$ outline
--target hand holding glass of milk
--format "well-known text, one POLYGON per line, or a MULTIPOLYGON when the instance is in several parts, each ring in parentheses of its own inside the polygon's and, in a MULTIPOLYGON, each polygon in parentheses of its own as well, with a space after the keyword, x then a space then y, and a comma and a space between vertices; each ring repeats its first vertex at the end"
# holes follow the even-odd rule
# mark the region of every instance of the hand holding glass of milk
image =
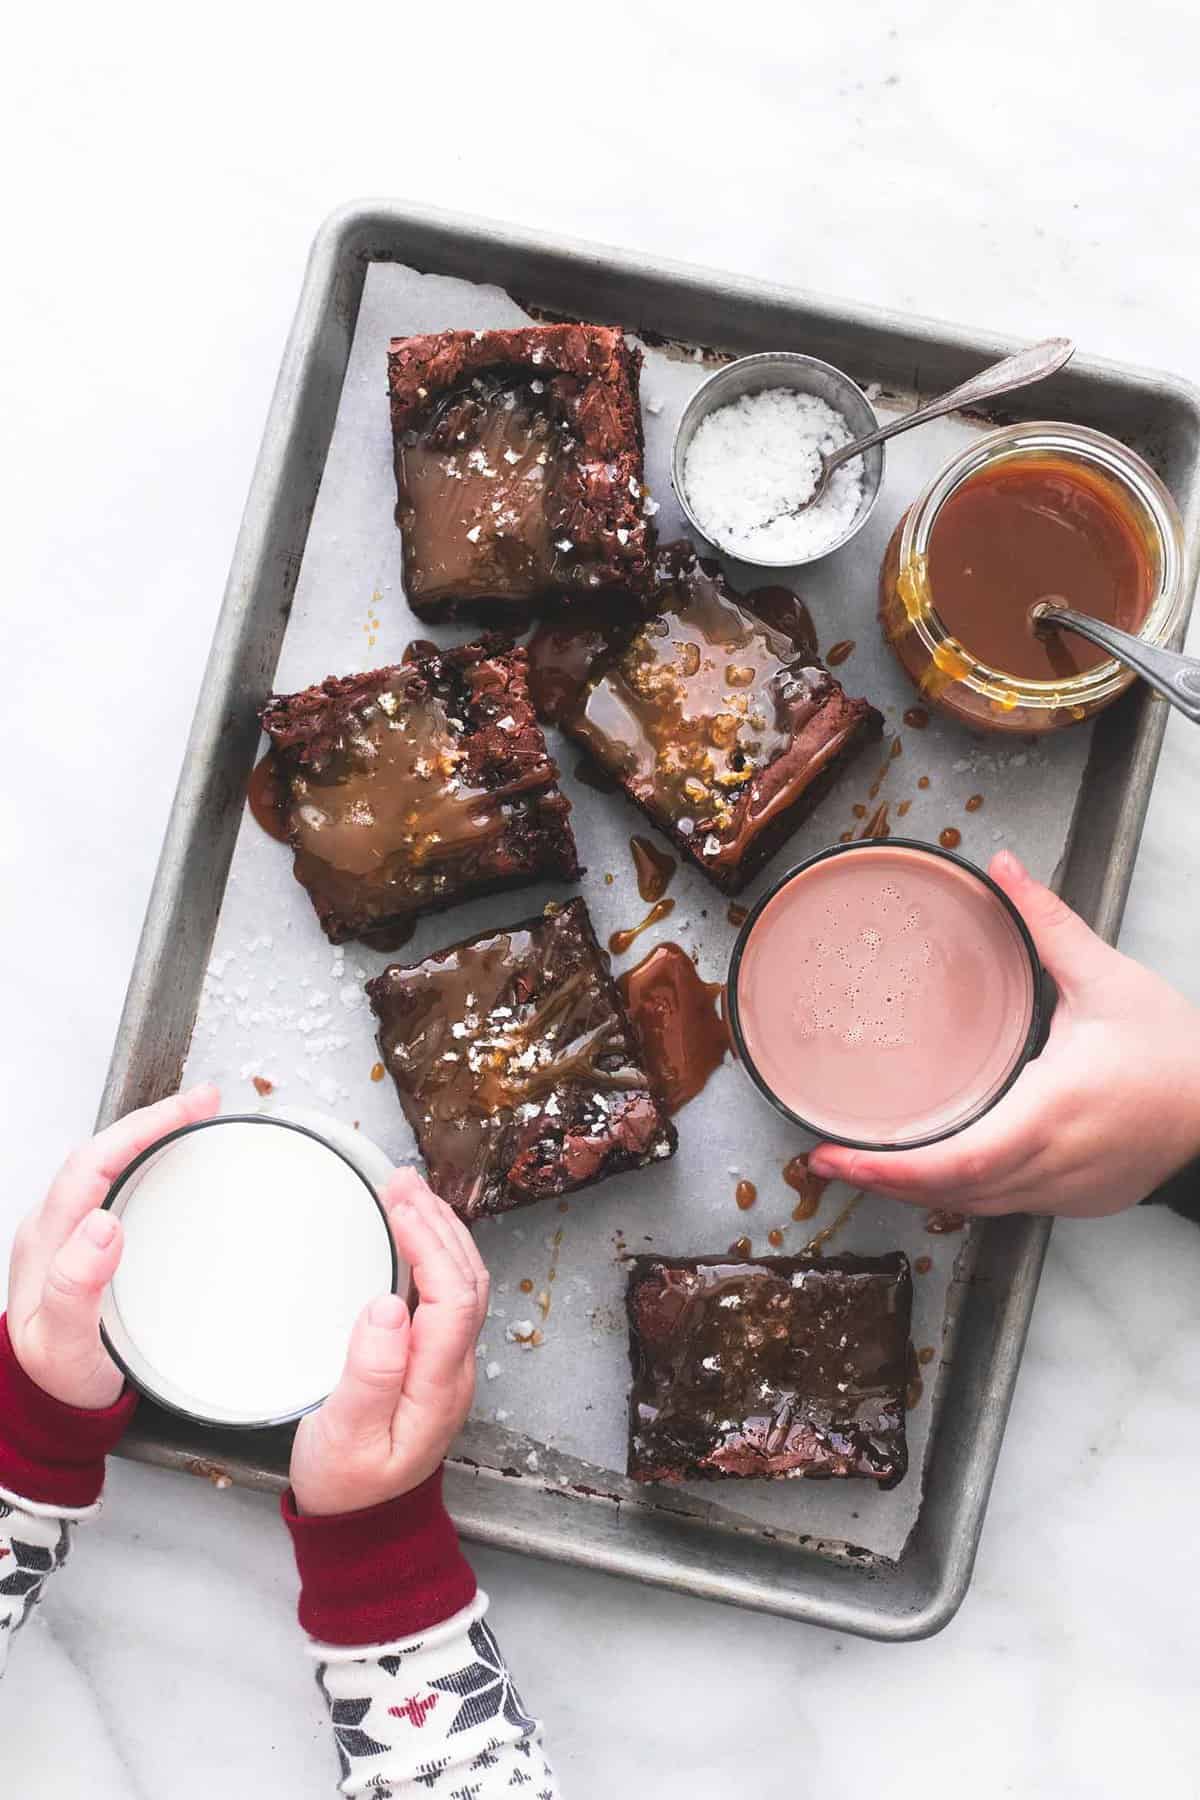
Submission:
POLYGON ((103 1207, 111 1185, 131 1162, 166 1135, 213 1116, 220 1100, 215 1085, 206 1084, 125 1116, 74 1152, 57 1174, 42 1204, 20 1226, 15 1240, 10 1270, 7 1322, 14 1352, 25 1374, 45 1393, 67 1405, 92 1410, 111 1406, 121 1394, 124 1377, 101 1340, 100 1319, 103 1295, 121 1259, 123 1240, 121 1222, 103 1207))
POLYGON ((8 1325, 17 1359, 32 1382, 66 1405, 96 1411, 117 1402, 126 1377, 158 1404, 207 1423, 250 1428, 300 1420, 292 1468, 298 1508, 312 1514, 361 1509, 416 1488, 439 1467, 468 1412, 474 1387, 475 1343, 487 1306, 488 1276, 466 1228, 413 1169, 395 1170, 382 1152, 332 1119, 294 1113, 217 1116, 219 1091, 209 1083, 128 1115, 73 1154, 17 1237, 12 1260, 8 1325), (415 1289, 420 1304, 411 1311, 402 1295, 415 1289))
POLYGON ((395 1498, 420 1485, 440 1466, 469 1412, 475 1384, 475 1344, 488 1304, 488 1275, 467 1228, 412 1169, 401 1169, 381 1195, 399 1254, 410 1268, 420 1302, 412 1314, 397 1294, 374 1299, 355 1325, 342 1378, 323 1406, 301 1419, 292 1452, 291 1480, 299 1512, 318 1516, 362 1509, 395 1498))

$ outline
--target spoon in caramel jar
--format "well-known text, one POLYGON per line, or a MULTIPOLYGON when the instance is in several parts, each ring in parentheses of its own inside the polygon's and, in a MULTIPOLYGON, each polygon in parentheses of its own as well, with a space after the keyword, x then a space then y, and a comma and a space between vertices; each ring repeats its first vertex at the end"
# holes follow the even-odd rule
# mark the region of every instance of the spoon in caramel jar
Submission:
POLYGON ((1066 337, 1055 337, 1031 346, 988 367, 950 391, 894 421, 831 452, 820 451, 820 470, 813 492, 787 509, 786 516, 793 516, 812 507, 822 498, 835 468, 872 447, 921 424, 1043 380, 1064 367, 1074 353, 1074 343, 1066 337))
POLYGON ((1131 633, 1072 609, 1050 597, 1035 603, 1030 609, 1029 616, 1038 635, 1044 637, 1061 630, 1073 631, 1103 650, 1138 674, 1153 689, 1194 723, 1200 723, 1200 660, 1146 642, 1131 633))

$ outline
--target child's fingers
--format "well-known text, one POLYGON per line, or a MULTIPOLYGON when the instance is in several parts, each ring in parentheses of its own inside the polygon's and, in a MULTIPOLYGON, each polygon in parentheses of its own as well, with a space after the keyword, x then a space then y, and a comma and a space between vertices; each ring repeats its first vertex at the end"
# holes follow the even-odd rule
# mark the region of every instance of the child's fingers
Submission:
POLYGON ((447 1404, 464 1367, 471 1362, 480 1318, 478 1285, 459 1246, 449 1247, 436 1230, 430 1196, 406 1184, 389 1184, 384 1203, 391 1201, 388 1215, 399 1253, 409 1262, 420 1301, 413 1316, 408 1370, 405 1381, 405 1394, 419 1406, 447 1404))
POLYGON ((94 1209, 79 1222, 72 1234, 52 1258, 45 1275, 38 1311, 39 1321, 54 1352, 67 1361, 83 1350, 93 1354, 99 1347, 98 1330, 102 1293, 119 1264, 123 1240, 120 1221, 109 1212, 94 1209))
POLYGON ((1105 973, 1116 953, 1054 892, 1035 880, 1011 851, 1000 851, 989 865, 989 874, 1010 898, 1024 918, 1044 966, 1054 978, 1062 994, 1078 992, 1094 977, 1105 973))
POLYGON ((342 1376, 322 1408, 328 1422, 350 1441, 363 1442, 378 1437, 390 1437, 392 1421, 404 1387, 410 1340, 409 1312, 403 1300, 394 1294, 380 1296, 363 1311, 353 1329, 342 1376))
POLYGON ((1028 1065, 1011 1091, 985 1117, 956 1136, 917 1150, 875 1153, 825 1143, 807 1157, 810 1171, 821 1178, 836 1179, 896 1198, 934 1204, 940 1199, 967 1204, 1013 1184, 1011 1178, 1040 1151, 1053 1128, 1056 1077, 1053 1065, 1039 1061, 1028 1065))
POLYGON ((426 1184, 422 1183, 420 1192, 414 1196, 414 1202, 429 1221, 442 1244, 453 1257, 462 1276, 474 1289, 478 1314, 481 1319, 487 1302, 489 1278, 471 1234, 451 1207, 440 1199, 426 1184))
POLYGON ((447 1284, 456 1291, 460 1284, 471 1279, 470 1265, 457 1240, 446 1231, 441 1218, 444 1207, 415 1170, 403 1169, 396 1172, 384 1190, 382 1198, 399 1252, 409 1264, 419 1295, 424 1302, 438 1299, 439 1285, 447 1284))
POLYGON ((453 1218, 452 1212, 433 1192, 415 1169, 406 1168, 396 1172, 384 1193, 384 1206, 390 1210, 397 1205, 411 1207, 428 1225, 464 1278, 469 1278, 471 1267, 469 1258, 464 1254, 460 1239, 448 1229, 447 1221, 453 1218))
POLYGON ((54 1246, 65 1242, 82 1218, 101 1204, 113 1182, 138 1154, 172 1131, 216 1114, 220 1096, 215 1084, 206 1083, 136 1111, 115 1122, 72 1153, 54 1179, 40 1211, 39 1226, 54 1246))

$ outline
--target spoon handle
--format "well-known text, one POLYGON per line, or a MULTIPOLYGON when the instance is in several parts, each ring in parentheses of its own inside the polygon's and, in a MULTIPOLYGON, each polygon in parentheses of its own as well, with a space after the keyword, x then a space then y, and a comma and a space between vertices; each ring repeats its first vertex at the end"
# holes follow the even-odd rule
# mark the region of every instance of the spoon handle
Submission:
POLYGON ((1200 660, 1150 644, 1118 628, 1054 603, 1042 602, 1037 613, 1038 630, 1064 629, 1073 631, 1109 653, 1130 668, 1194 723, 1200 723, 1200 660))
POLYGON ((1069 338, 1055 337, 1029 347, 986 368, 954 389, 866 436, 826 454, 823 462, 828 470, 874 446, 913 427, 961 408, 1008 393, 1041 380, 1061 369, 1074 353, 1074 343, 1069 338))

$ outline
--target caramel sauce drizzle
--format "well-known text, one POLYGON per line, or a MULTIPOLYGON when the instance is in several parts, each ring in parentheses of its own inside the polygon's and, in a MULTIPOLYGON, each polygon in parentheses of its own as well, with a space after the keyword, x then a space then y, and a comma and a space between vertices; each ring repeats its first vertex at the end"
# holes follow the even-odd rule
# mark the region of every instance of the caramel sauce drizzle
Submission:
POLYGON ((630 837, 630 846, 640 899, 648 903, 658 902, 666 891, 678 866, 675 858, 659 848, 649 839, 640 835, 630 837))
POLYGON ((701 1091, 730 1048, 729 1027, 718 1004, 723 999, 723 984, 705 982, 680 944, 670 942, 656 946, 638 965, 619 976, 618 987, 633 1024, 651 1080, 668 1112, 674 1113, 701 1091))
POLYGON ((799 1198, 792 1212, 792 1219, 798 1223, 814 1216, 819 1208, 821 1198, 828 1184, 827 1180, 813 1175, 809 1171, 806 1157, 801 1154, 793 1157, 783 1167, 783 1178, 785 1183, 796 1191, 799 1198))
POLYGON ((253 769, 247 783, 246 801, 251 814, 259 826, 275 841, 287 843, 288 835, 284 809, 284 792, 273 750, 268 749, 253 769))
POLYGON ((609 951, 615 955, 621 955, 627 952, 639 935, 671 914, 676 904, 673 897, 668 896, 658 900, 650 909, 644 919, 635 926, 614 931, 610 936, 608 942, 609 951))
POLYGON ((865 1196, 865 1190, 860 1190, 853 1194, 833 1220, 819 1231, 814 1236, 803 1248, 803 1254, 819 1254, 855 1213, 865 1196))

